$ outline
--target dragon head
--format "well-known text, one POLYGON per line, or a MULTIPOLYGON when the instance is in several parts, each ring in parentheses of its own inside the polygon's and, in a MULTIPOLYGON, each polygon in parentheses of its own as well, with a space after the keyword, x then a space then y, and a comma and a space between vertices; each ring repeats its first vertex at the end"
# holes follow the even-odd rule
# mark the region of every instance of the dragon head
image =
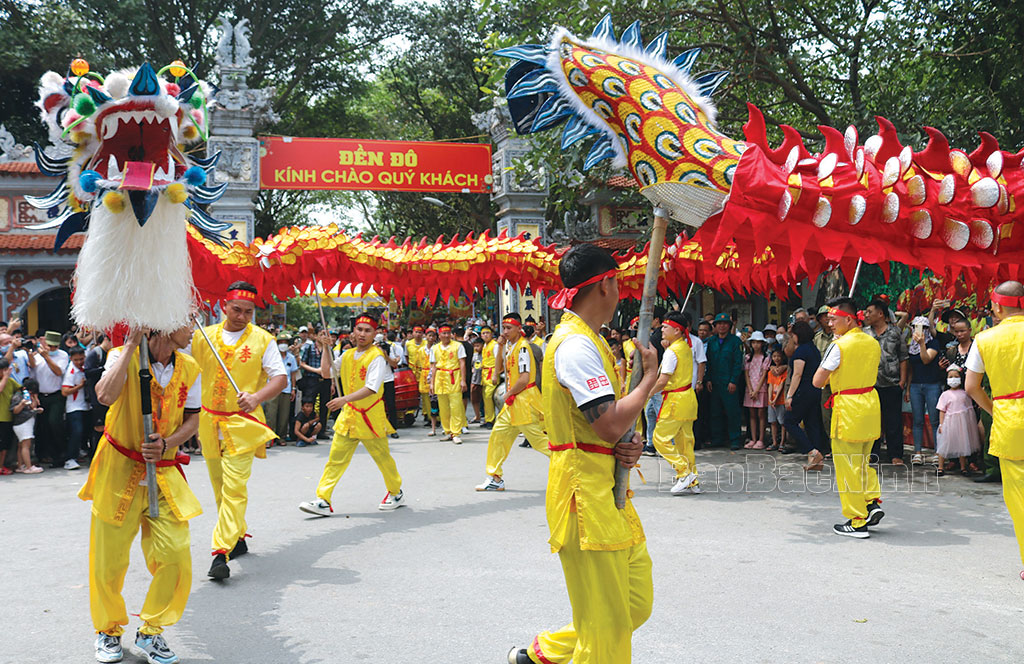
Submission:
POLYGON ((69 143, 73 149, 70 159, 54 159, 36 145, 36 159, 42 173, 63 177, 56 190, 47 196, 29 199, 35 206, 47 209, 52 219, 41 227, 59 226, 57 249, 71 233, 87 229, 91 206, 100 203, 116 214, 130 207, 140 227, 149 219, 161 194, 172 203, 186 205, 191 209, 190 221, 213 240, 227 225, 215 221, 193 203, 212 203, 222 195, 226 186, 206 187, 207 171, 215 165, 217 157, 195 158, 187 152, 188 147, 206 140, 208 132, 207 100, 212 90, 178 60, 157 72, 146 62, 135 71, 116 71, 104 78, 92 72, 84 59, 74 60, 66 76, 50 71, 42 76, 37 105, 54 143, 69 143))
POLYGON ((667 33, 663 33, 644 48, 638 22, 631 25, 617 42, 609 15, 597 25, 591 39, 584 41, 563 29, 557 29, 548 45, 525 45, 499 50, 496 54, 520 60, 509 69, 505 81, 509 110, 515 128, 520 134, 536 133, 566 121, 560 142, 563 149, 591 136, 599 136, 584 161, 584 171, 609 158, 617 167, 628 167, 646 197, 683 223, 698 227, 721 207, 731 188, 733 174, 746 145, 722 135, 715 126, 716 110, 710 97, 729 74, 720 70, 693 78, 689 75, 701 49, 689 49, 671 62, 666 59, 667 33))

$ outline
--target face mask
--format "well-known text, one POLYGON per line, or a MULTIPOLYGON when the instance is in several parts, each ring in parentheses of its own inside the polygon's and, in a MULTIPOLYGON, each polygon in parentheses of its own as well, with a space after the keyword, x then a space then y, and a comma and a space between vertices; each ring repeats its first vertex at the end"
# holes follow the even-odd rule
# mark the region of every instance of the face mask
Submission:
POLYGON ((950 377, 946 380, 948 385, 953 388, 959 387, 961 384, 961 379, 957 377, 950 377))
POLYGON ((277 346, 280 352, 282 352, 282 353, 287 351, 289 347, 287 344, 283 343, 279 343, 277 346))
POLYGON ((781 334, 777 334, 775 338, 776 340, 779 344, 783 344, 785 340, 785 335, 780 333, 781 334))

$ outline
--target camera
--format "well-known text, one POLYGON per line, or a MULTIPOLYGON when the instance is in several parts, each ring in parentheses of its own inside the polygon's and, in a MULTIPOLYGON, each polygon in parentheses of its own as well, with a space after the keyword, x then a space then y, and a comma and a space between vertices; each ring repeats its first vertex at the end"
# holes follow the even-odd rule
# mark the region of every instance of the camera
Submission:
POLYGON ((32 340, 26 339, 22 339, 20 348, 23 350, 30 351, 34 351, 36 348, 36 344, 32 340))

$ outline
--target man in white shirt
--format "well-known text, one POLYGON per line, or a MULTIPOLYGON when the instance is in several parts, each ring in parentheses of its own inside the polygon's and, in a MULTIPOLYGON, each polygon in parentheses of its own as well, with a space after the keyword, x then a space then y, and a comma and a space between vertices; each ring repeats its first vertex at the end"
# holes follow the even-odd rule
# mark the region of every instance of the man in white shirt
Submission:
POLYGON ((30 352, 29 356, 30 364, 33 368, 33 375, 39 383, 39 402, 44 411, 37 420, 36 433, 36 444, 41 463, 44 459, 51 459, 53 468, 61 468, 66 464, 64 458, 66 443, 64 422, 65 398, 61 390, 64 375, 70 360, 68 354, 59 348, 61 341, 61 333, 54 331, 47 331, 39 346, 39 352, 30 352))
MULTIPOLYGON (((394 370, 402 363, 403 355, 401 345, 395 342, 396 333, 387 333, 385 328, 379 328, 375 341, 385 354, 385 366, 383 382, 383 398, 388 420, 392 428, 397 428, 397 418, 395 396, 395 385, 394 370)), ((397 432, 392 432, 390 438, 399 439, 397 432)))
POLYGON ((85 397, 85 373, 84 369, 85 351, 79 347, 72 350, 70 354, 70 363, 64 374, 61 391, 66 400, 65 408, 67 429, 67 442, 64 458, 64 469, 69 470, 75 470, 81 467, 77 461, 78 456, 83 453, 86 433, 90 424, 90 406, 85 397))
MULTIPOLYGON (((290 351, 289 343, 290 339, 286 334, 282 334, 277 337, 277 349, 280 354, 288 381, 284 389, 274 398, 263 404, 268 426, 273 429, 277 437, 276 442, 279 446, 285 445, 289 429, 290 414, 297 390, 293 387, 299 371, 298 362, 295 357, 290 351)), ((267 443, 268 448, 274 443, 267 443)))

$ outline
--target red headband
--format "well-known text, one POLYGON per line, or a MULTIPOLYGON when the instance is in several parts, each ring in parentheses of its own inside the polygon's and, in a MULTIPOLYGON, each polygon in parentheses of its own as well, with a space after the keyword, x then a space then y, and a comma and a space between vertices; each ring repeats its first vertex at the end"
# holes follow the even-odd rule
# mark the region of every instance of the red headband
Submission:
POLYGON ((256 294, 248 290, 236 289, 227 292, 225 299, 226 301, 237 300, 246 300, 255 303, 256 299, 256 294))
POLYGON ((563 288, 550 298, 548 302, 549 307, 553 309, 566 309, 572 306, 573 299, 580 289, 599 282, 608 277, 615 277, 619 269, 615 268, 595 276, 571 288, 563 288))
POLYGON ((446 331, 451 332, 452 328, 448 325, 443 325, 438 328, 438 332, 441 332, 446 331))
POLYGON ((367 324, 376 329, 378 322, 369 316, 362 315, 356 318, 355 323, 357 325, 361 323, 367 324))
POLYGON ((629 324, 630 326, 638 324, 639 320, 639 316, 636 316, 631 320, 629 324))
POLYGON ((522 325, 521 321, 519 321, 513 318, 509 317, 510 318, 504 318, 502 321, 503 324, 508 324, 513 325, 517 327, 521 327, 522 325))
POLYGON ((1020 296, 1009 296, 993 292, 990 298, 991 302, 1006 307, 1024 309, 1024 297, 1020 296))
POLYGON ((837 307, 831 307, 829 310, 829 314, 835 316, 843 316, 848 317, 853 319, 857 319, 857 315, 840 309, 837 307))
POLYGON ((686 327, 679 323, 670 319, 665 319, 663 323, 675 328, 682 332, 682 336, 685 340, 688 346, 692 347, 692 343, 689 338, 689 331, 686 327))
POLYGON ((425 329, 421 326, 414 326, 413 331, 414 332, 423 332, 424 330, 425 329))

